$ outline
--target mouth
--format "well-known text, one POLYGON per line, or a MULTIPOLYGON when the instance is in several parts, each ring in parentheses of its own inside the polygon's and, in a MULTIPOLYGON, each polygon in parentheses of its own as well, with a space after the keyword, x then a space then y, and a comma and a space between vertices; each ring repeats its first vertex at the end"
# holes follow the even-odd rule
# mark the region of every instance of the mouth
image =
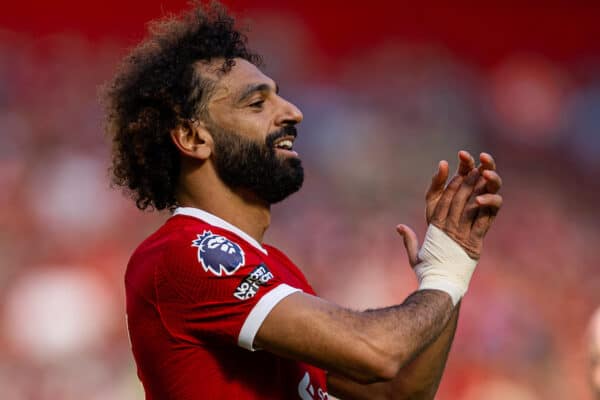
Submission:
POLYGON ((295 138, 294 136, 288 135, 289 136, 284 136, 276 140, 273 144, 273 146, 277 152, 282 152, 280 153, 296 156, 299 154, 293 150, 293 146, 295 138))

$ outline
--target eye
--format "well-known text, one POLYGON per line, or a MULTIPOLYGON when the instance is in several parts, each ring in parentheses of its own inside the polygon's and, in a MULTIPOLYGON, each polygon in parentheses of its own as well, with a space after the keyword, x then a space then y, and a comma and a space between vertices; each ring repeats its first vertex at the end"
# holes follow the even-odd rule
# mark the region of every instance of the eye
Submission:
POLYGON ((262 108, 263 104, 264 104, 264 100, 259 100, 254 102, 248 105, 251 107, 256 108, 262 108))

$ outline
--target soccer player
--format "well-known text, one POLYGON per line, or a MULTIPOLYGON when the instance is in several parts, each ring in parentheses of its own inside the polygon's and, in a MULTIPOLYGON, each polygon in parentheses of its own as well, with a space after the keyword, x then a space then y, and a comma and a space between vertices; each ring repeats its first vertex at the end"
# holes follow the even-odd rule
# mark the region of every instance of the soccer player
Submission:
POLYGON ((480 254, 483 239, 503 201, 497 193, 501 185, 492 157, 483 153, 478 167, 469 153, 460 151, 458 172, 447 185, 448 163, 441 161, 426 195, 427 234, 420 250, 415 233, 405 225, 397 225, 420 285, 402 304, 363 312, 346 309, 317 297, 300 270, 281 251, 261 241, 270 221, 270 206, 300 189, 304 174, 299 156, 294 150, 297 128, 303 117, 299 109, 278 94, 278 85, 260 70, 260 58, 247 49, 245 37, 236 30, 234 21, 218 4, 207 7, 198 6, 184 15, 154 23, 149 37, 128 55, 106 92, 109 130, 113 141, 113 181, 129 190, 139 208, 170 209, 173 215, 138 247, 130 259, 125 276, 128 324, 134 357, 147 399, 159 400, 226 399, 328 399, 328 393, 347 399, 431 399, 437 390, 456 326, 459 306, 480 254))

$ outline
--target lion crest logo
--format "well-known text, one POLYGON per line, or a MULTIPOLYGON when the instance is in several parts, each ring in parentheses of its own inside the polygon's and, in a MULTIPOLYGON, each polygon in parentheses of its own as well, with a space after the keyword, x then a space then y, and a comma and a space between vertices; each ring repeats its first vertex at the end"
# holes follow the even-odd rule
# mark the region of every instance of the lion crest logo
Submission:
POLYGON ((192 246, 198 248, 197 256, 200 263, 205 271, 209 271, 215 275, 222 276, 223 271, 227 276, 234 273, 245 263, 245 256, 242 247, 223 236, 215 234, 208 230, 205 230, 202 235, 197 235, 197 239, 192 241, 192 246))

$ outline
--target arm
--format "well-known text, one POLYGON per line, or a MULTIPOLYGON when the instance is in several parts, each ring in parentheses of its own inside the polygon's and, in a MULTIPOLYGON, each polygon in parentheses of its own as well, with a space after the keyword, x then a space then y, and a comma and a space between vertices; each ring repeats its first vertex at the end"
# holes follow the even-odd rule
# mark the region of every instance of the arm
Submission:
MULTIPOLYGON (((474 265, 464 266, 465 262, 448 263, 448 270, 444 272, 444 265, 435 265, 431 272, 440 272, 450 280, 436 279, 437 275, 427 277, 427 272, 423 273, 426 283, 439 283, 442 290, 424 290, 414 293, 402 304, 365 313, 348 310, 313 296, 301 293, 290 295, 275 306, 263 323, 254 341, 255 346, 282 356, 305 361, 336 374, 360 383, 370 383, 394 379, 400 370, 409 364, 411 360, 438 337, 450 319, 453 308, 451 299, 461 297, 466 287, 452 297, 447 294, 454 291, 448 289, 462 279, 464 287, 468 282, 474 265)), ((474 229, 471 205, 476 201, 467 202, 475 184, 475 178, 464 180, 459 176, 454 178, 443 192, 432 218, 439 230, 453 234, 456 242, 444 235, 452 245, 460 248, 456 243, 468 243, 473 245, 473 249, 478 250, 485 231, 474 229)), ((484 206, 499 208, 498 197, 478 203, 477 207, 484 206)), ((462 260, 469 259, 462 251, 462 260)))
POLYGON ((448 323, 438 338, 421 353, 408 365, 400 372, 393 383, 392 388, 392 393, 416 393, 418 398, 424 398, 433 399, 439 386, 446 363, 457 326, 460 304, 456 306, 448 323))
MULTIPOLYGON (((392 381, 370 385, 362 385, 334 374, 328 375, 328 382, 331 393, 345 399, 404 398, 433 399, 441 379, 457 325, 459 305, 454 310, 449 322, 438 338, 423 350, 416 358, 403 368, 392 381)), ((501 186, 501 179, 494 173, 484 173, 485 170, 495 171, 495 162, 491 156, 485 153, 480 156, 481 163, 479 169, 482 175, 477 182, 470 197, 472 202, 475 197, 487 193, 492 194, 497 193, 501 186), (485 179, 483 175, 488 175, 489 179, 485 179)), ((447 177, 447 165, 441 162, 439 171, 434 176, 426 197, 427 201, 426 217, 428 223, 433 222, 438 201, 447 201, 443 196, 443 186, 447 177)), ((403 235, 410 262, 413 267, 418 263, 416 235, 408 227, 400 225, 397 230, 403 235)), ((474 166, 474 161, 467 152, 459 153, 460 162, 457 174, 465 178, 474 166)), ((476 220, 489 226, 493 217, 489 211, 481 213, 476 220)), ((470 249, 475 252, 475 256, 479 255, 480 248, 470 249)))
POLYGON ((254 345, 287 358, 299 359, 358 382, 367 383, 390 380, 429 343, 433 341, 447 324, 453 308, 449 294, 433 290, 416 291, 401 305, 365 312, 348 310, 314 296, 298 293, 289 296, 280 302, 271 312, 259 330, 254 345))
POLYGON ((389 399, 418 398, 433 399, 439 385, 444 369, 456 328, 460 306, 456 306, 449 321, 439 336, 430 344, 413 360, 400 370, 396 377, 391 381, 364 385, 332 373, 328 373, 328 388, 331 395, 344 399, 389 399))

